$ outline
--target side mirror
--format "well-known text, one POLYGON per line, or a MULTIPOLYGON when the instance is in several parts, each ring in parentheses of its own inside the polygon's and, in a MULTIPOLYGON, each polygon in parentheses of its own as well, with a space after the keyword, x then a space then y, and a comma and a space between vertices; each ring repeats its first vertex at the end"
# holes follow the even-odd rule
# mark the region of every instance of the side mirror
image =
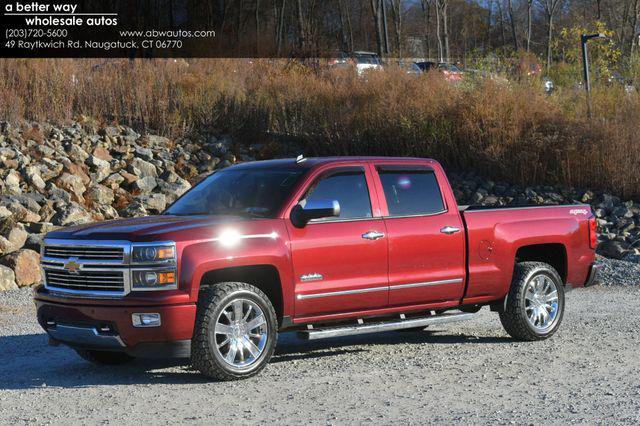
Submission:
POLYGON ((340 214, 340 206, 337 200, 312 200, 302 204, 298 204, 291 210, 291 220, 293 225, 298 228, 303 228, 310 220, 331 217, 338 217, 340 214))

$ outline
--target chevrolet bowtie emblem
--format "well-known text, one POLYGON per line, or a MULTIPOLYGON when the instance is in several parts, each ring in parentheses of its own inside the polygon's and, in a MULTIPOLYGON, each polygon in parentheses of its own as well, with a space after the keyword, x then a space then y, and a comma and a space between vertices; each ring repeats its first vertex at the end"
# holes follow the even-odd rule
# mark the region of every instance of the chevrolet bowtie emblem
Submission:
POLYGON ((64 269, 72 273, 73 273, 77 274, 81 268, 81 264, 76 261, 72 259, 73 260, 71 260, 64 264, 64 269))

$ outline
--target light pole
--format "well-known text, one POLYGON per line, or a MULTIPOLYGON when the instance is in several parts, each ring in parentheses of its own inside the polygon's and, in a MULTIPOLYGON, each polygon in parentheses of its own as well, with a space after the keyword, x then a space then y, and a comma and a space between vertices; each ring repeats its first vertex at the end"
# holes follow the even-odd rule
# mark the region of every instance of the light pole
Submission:
POLYGON ((581 43, 583 63, 583 67, 585 87, 587 94, 587 99, 588 115, 590 119, 592 114, 591 101, 591 92, 589 72, 589 63, 588 56, 587 43, 590 39, 599 38, 606 38, 606 35, 603 33, 598 33, 594 34, 585 34, 581 35, 581 43))

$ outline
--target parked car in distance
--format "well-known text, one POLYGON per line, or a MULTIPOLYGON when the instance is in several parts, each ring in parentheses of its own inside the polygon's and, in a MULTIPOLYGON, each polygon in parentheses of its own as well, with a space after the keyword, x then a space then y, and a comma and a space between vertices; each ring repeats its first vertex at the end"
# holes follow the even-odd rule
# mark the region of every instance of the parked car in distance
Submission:
POLYGON ((542 80, 543 85, 545 92, 545 93, 550 94, 555 90, 555 86, 551 78, 547 77, 543 77, 542 80))
POLYGON ((616 85, 623 87, 625 92, 628 94, 634 93, 636 89, 634 85, 632 80, 623 76, 620 72, 616 71, 607 76, 606 81, 607 85, 611 86, 616 85))
POLYGON ((422 62, 416 62, 416 65, 424 72, 428 72, 432 70, 437 70, 441 72, 449 82, 457 82, 462 81, 464 76, 464 72, 454 64, 439 62, 424 61, 422 62))
POLYGON ((372 70, 378 70, 383 68, 382 63, 380 57, 376 53, 363 51, 355 51, 352 55, 358 74, 361 75, 367 71, 372 70))
POLYGON ((359 75, 363 75, 368 70, 373 70, 382 69, 382 63, 380 58, 375 52, 357 51, 350 53, 342 51, 336 51, 327 62, 327 65, 331 67, 345 68, 353 65, 359 75))
POLYGON ((591 284, 595 278, 596 221, 589 205, 486 208, 458 206, 442 166, 434 160, 417 158, 359 157, 301 158, 242 163, 211 174, 172 204, 162 215, 102 222, 64 228, 48 233, 41 248, 44 283, 34 291, 38 322, 50 336, 50 344, 68 344, 83 358, 99 364, 121 364, 138 357, 187 357, 205 376, 226 380, 249 377, 265 367, 274 352, 278 331, 294 331, 309 340, 382 331, 423 328, 430 325, 468 319, 485 305, 497 313, 506 331, 515 339, 529 341, 546 339, 557 331, 563 318, 566 290, 591 284))
POLYGON ((484 80, 490 80, 500 85, 509 85, 509 80, 503 76, 498 73, 481 70, 465 68, 464 70, 465 80, 473 80, 477 81, 484 80))

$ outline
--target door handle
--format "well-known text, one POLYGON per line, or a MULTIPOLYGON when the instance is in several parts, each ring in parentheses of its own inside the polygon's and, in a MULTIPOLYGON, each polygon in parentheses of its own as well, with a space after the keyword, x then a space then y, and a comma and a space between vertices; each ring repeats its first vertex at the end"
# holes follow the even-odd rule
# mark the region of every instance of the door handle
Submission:
POLYGON ((460 232, 460 229, 456 227, 451 226, 447 226, 440 229, 440 232, 445 234, 450 235, 455 233, 460 232))
POLYGON ((377 240, 384 237, 385 235, 384 233, 375 231, 370 231, 362 235, 362 238, 372 240, 377 240))

